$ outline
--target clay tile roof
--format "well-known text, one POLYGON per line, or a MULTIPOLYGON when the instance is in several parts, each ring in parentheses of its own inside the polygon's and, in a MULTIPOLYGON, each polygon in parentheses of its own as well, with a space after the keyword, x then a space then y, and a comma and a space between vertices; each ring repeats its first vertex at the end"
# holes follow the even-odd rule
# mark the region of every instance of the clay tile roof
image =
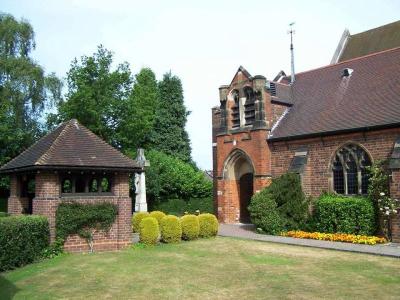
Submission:
POLYGON ((0 173, 8 173, 20 170, 39 169, 90 169, 113 170, 133 170, 139 168, 137 162, 125 156, 119 151, 108 144, 76 120, 73 119, 62 124, 56 129, 40 139, 34 144, 19 155, 0 168, 0 173))
POLYGON ((275 86, 275 94, 273 95, 271 100, 276 103, 278 103, 289 106, 293 104, 293 98, 291 85, 278 82, 272 82, 275 86))
POLYGON ((395 48, 400 46, 400 20, 386 25, 363 32, 349 36, 346 42, 345 47, 341 53, 339 61, 343 61, 366 55, 385 50, 395 48))
POLYGON ((392 49, 302 73, 296 74, 296 81, 292 84, 293 106, 289 108, 284 116, 274 128, 268 140, 290 139, 309 136, 332 134, 340 132, 362 130, 393 126, 400 126, 400 47, 392 49), (349 77, 343 76, 343 72, 346 68, 354 70, 349 77))

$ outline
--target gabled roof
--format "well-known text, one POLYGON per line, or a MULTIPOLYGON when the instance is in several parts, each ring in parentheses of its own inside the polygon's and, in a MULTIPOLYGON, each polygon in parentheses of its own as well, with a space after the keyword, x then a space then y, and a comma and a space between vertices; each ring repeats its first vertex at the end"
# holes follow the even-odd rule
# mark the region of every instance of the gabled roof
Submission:
POLYGON ((293 104, 271 133, 269 140, 295 139, 310 136, 318 136, 342 132, 355 131, 394 126, 400 126, 400 47, 377 53, 297 74, 296 80, 292 85, 293 104), (350 76, 343 76, 343 71, 346 67, 353 70, 350 76))
POLYGON ((0 173, 9 173, 22 170, 43 169, 81 169, 85 170, 89 169, 112 170, 132 170, 140 168, 137 162, 125 156, 119 151, 108 144, 76 120, 73 119, 62 124, 56 129, 40 139, 34 144, 19 155, 0 168, 0 173))
POLYGON ((347 30, 347 35, 344 40, 339 43, 343 43, 343 49, 341 49, 340 53, 337 53, 338 56, 336 62, 340 62, 351 59, 386 50, 398 47, 400 46, 400 20, 383 26, 359 33, 351 36, 347 30))

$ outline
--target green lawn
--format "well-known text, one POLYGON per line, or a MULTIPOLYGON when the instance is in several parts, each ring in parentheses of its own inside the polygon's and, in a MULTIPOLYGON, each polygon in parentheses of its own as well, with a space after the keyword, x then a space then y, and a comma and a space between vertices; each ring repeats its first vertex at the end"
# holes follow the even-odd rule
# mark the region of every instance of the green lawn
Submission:
POLYGON ((179 299, 256 299, 264 298, 279 299, 313 299, 317 298, 334 299, 364 298, 373 299, 398 299, 400 294, 400 259, 350 253, 220 237, 216 239, 187 242, 177 245, 163 245, 145 249, 137 247, 118 252, 87 254, 68 254, 0 275, 0 299, 14 298, 21 299, 81 298, 92 299, 156 299, 160 298, 179 299))

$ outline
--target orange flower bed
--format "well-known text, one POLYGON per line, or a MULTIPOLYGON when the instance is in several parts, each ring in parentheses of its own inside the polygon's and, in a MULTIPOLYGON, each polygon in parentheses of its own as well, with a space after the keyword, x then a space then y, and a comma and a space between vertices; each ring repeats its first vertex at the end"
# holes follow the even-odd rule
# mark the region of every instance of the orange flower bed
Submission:
POLYGON ((345 242, 357 244, 364 244, 373 245, 377 244, 386 243, 387 241, 385 238, 373 236, 357 235, 352 234, 336 233, 324 233, 316 232, 294 231, 289 231, 281 234, 282 236, 298 238, 309 239, 321 240, 332 241, 345 242))

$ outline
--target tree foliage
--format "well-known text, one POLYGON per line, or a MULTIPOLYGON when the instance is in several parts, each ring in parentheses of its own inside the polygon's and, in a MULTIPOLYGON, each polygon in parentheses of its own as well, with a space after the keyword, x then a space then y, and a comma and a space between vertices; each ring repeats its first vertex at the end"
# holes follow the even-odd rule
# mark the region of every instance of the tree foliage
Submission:
POLYGON ((286 173, 277 178, 273 179, 271 185, 266 188, 276 203, 278 211, 282 218, 284 226, 287 230, 298 229, 304 225, 308 217, 308 202, 302 190, 300 176, 295 173, 286 173))
POLYGON ((212 193, 212 182, 207 180, 202 172, 197 170, 190 164, 184 162, 177 158, 165 154, 159 151, 152 150, 148 152, 146 157, 151 161, 150 166, 146 171, 147 194, 149 198, 150 205, 169 200, 167 199, 177 198, 187 200, 191 198, 197 198, 210 197, 212 193))
POLYGON ((277 209, 277 205, 275 201, 265 187, 263 190, 256 194, 252 196, 251 202, 248 208, 250 213, 252 223, 258 228, 261 228, 265 233, 274 235, 278 234, 282 231, 283 227, 283 223, 277 209))
POLYGON ((121 148, 130 151, 136 152, 137 148, 149 148, 149 135, 154 127, 156 111, 158 107, 158 94, 156 77, 152 70, 148 68, 143 68, 135 77, 132 92, 123 110, 121 111, 122 117, 118 136, 121 144, 121 148))
POLYGON ((154 129, 151 135, 152 148, 173 156, 178 158, 183 161, 187 162, 191 162, 191 152, 190 141, 187 133, 185 127, 189 113, 186 109, 184 102, 183 91, 181 81, 177 76, 174 76, 170 73, 166 73, 158 85, 159 95, 159 107, 156 113, 156 120, 154 129))
POLYGON ((279 177, 273 179, 270 185, 257 194, 252 197, 249 209, 252 221, 258 226, 268 233, 275 234, 282 229, 289 230, 299 229, 304 226, 308 218, 308 202, 302 190, 301 186, 300 175, 293 173, 286 173, 279 177))
POLYGON ((53 74, 46 76, 42 67, 33 60, 30 56, 31 51, 35 49, 34 32, 32 26, 25 20, 18 21, 13 16, 6 14, 0 14, 0 164, 2 164, 19 154, 23 150, 28 147, 43 134, 43 129, 41 125, 40 119, 45 108, 51 106, 56 102, 60 100, 62 84, 60 80, 53 74))
POLYGON ((121 121, 122 112, 131 92, 131 84, 132 82, 130 69, 127 63, 120 64, 112 71, 113 56, 111 52, 100 45, 95 53, 91 56, 82 56, 79 61, 75 58, 71 64, 71 68, 67 74, 68 91, 66 95, 66 99, 58 105, 58 115, 52 115, 48 122, 52 125, 74 118, 78 119, 83 125, 87 127, 106 141, 115 146, 119 144, 115 133, 119 128, 121 121))

